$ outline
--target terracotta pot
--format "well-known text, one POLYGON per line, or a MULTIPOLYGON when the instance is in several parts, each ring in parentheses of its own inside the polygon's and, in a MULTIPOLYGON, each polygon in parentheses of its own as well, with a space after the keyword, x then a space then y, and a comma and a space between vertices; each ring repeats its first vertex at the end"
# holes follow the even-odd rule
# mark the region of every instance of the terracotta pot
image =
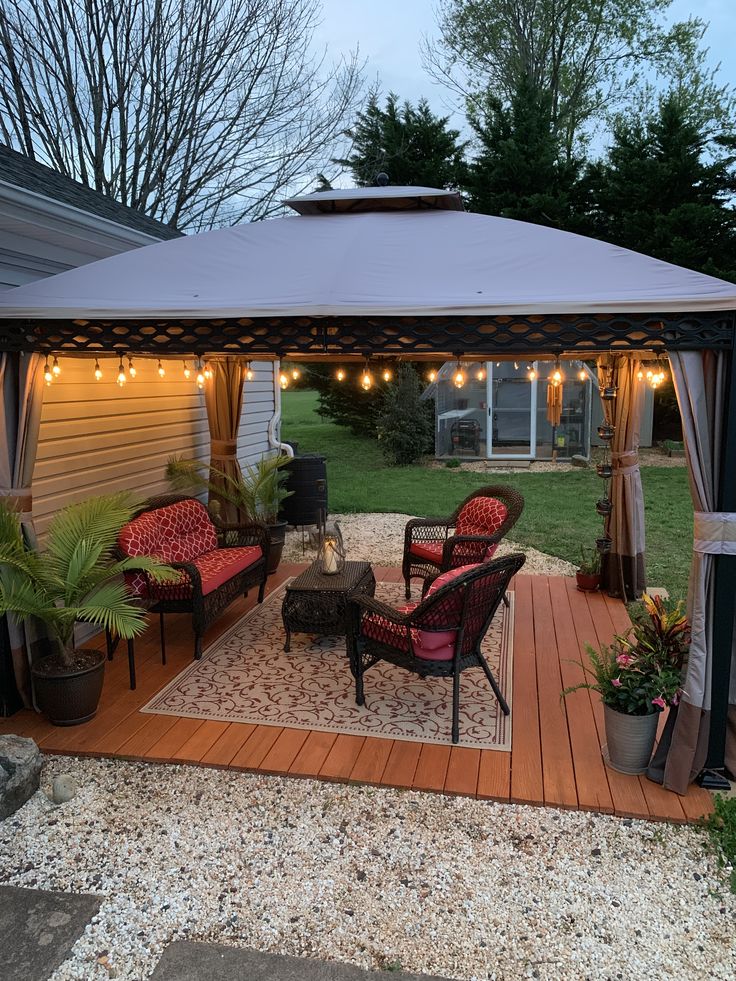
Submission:
POLYGON ((608 765, 617 771, 629 774, 639 774, 645 772, 652 756, 658 723, 659 713, 655 712, 648 715, 638 716, 621 713, 604 704, 604 716, 607 745, 604 749, 604 757, 608 765))
POLYGON ((55 670, 50 674, 46 669, 50 664, 58 664, 58 655, 54 654, 42 659, 32 667, 33 685, 37 705, 53 725, 68 726, 84 723, 96 714, 104 678, 105 654, 99 650, 83 649, 73 653, 88 655, 89 664, 81 668, 55 670))
POLYGON ((598 573, 593 574, 583 573, 579 571, 576 574, 577 588, 582 591, 597 591, 600 585, 600 574, 598 573))

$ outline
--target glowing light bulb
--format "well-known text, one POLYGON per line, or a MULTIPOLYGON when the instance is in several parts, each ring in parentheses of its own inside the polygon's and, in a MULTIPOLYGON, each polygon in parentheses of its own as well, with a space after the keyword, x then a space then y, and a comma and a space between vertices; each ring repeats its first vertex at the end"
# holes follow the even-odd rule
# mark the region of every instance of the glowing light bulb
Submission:
POLYGON ((533 367, 529 367, 527 374, 530 381, 534 381, 537 377, 537 372, 533 367))
POLYGON ((465 383, 465 374, 459 366, 453 376, 453 383, 456 388, 462 388, 465 383))
POLYGON ((340 368, 336 371, 336 378, 338 382, 344 382, 346 375, 344 369, 340 368))
POLYGON ((364 391, 369 391, 373 384, 373 378, 369 370, 367 364, 364 368, 361 378, 360 384, 364 391))
POLYGON ((99 381, 102 379, 103 375, 102 369, 100 368, 99 361, 96 359, 95 361, 94 376, 97 381, 99 381))
POLYGON ((130 378, 136 378, 137 371, 133 363, 133 359, 129 355, 128 360, 128 374, 130 378))
POLYGON ((164 378, 165 374, 165 370, 160 359, 159 359, 157 368, 158 374, 160 378, 164 378))
POLYGON ((561 371, 559 367, 556 367, 551 376, 553 382, 555 386, 560 384, 563 380, 563 376, 561 371))
POLYGON ((254 374, 251 363, 249 361, 246 369, 246 381, 253 381, 254 374))
POLYGON ((47 358, 44 367, 44 380, 47 386, 49 386, 53 379, 53 375, 47 358))
POLYGON ((435 381, 437 377, 437 372, 433 369, 431 369, 428 374, 428 379, 430 383, 436 382, 435 381))
POLYGON ((213 371, 209 363, 207 361, 204 366, 203 374, 205 379, 209 381, 213 376, 213 371))
POLYGON ((279 378, 279 383, 282 390, 284 390, 288 387, 289 383, 289 378, 287 374, 282 371, 279 378))
POLYGON ((385 369, 382 374, 382 377, 385 382, 389 382, 392 378, 392 374, 390 370, 389 369, 385 369))
POLYGON ((637 380, 641 382, 644 378, 644 373, 642 369, 640 368, 637 373, 637 380))
POLYGON ((61 370, 58 361, 58 357, 54 356, 52 368, 52 373, 54 377, 58 378, 61 372, 61 370))
POLYGON ((482 367, 477 370, 476 375, 476 379, 479 381, 483 381, 486 377, 486 370, 482 367))
POLYGON ((581 368, 578 374, 579 379, 583 382, 586 381, 587 377, 587 373, 586 373, 585 369, 581 368))
POLYGON ((300 377, 300 373, 299 369, 295 367, 296 368, 293 368, 291 372, 291 376, 294 381, 297 381, 300 377))
POLYGON ((199 389, 203 389, 205 382, 205 378, 200 368, 196 378, 196 382, 199 389))
POLYGON ((123 363, 122 357, 119 362, 118 369, 117 382, 118 386, 123 387, 127 380, 123 363))
POLYGON ((519 370, 519 366, 518 362, 515 361, 514 364, 514 370, 519 370))
POLYGON ((184 377, 188 380, 191 376, 191 370, 188 365, 188 364, 185 360, 183 363, 183 371, 184 377))

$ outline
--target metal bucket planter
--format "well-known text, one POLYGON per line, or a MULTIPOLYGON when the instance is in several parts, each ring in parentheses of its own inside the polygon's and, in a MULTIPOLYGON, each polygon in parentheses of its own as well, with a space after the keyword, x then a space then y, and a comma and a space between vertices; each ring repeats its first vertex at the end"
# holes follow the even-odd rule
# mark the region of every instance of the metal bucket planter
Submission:
POLYGON ((652 755, 659 716, 657 712, 642 716, 630 715, 619 712, 604 704, 604 715, 607 744, 603 749, 605 761, 612 768, 625 774, 639 774, 645 772, 652 755))

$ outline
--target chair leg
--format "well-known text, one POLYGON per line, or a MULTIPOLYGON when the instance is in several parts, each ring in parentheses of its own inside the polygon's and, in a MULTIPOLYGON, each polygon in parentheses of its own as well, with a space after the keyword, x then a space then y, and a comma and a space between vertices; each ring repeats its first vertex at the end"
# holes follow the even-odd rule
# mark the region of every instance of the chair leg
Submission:
POLYGON ((195 640, 194 659, 199 661, 202 657, 202 638, 200 634, 195 634, 195 640))
POLYGON ((262 603, 264 598, 265 589, 266 583, 266 579, 264 578, 261 583, 259 587, 257 603, 262 603))
POLYGON ((407 600, 411 600, 411 588, 410 579, 407 575, 405 578, 405 597, 407 600))
POLYGON ((161 656, 161 660, 163 665, 167 664, 166 657, 166 649, 165 632, 164 615, 161 611, 159 615, 160 619, 160 634, 161 656))
POLYGON ((509 707, 485 659, 482 654, 478 652, 479 661, 482 668, 497 699, 504 715, 508 716, 511 713, 509 707))
POLYGON ((105 631, 107 658, 108 662, 113 660, 113 645, 112 636, 109 629, 107 627, 105 631))
POLYGON ((504 592, 502 599, 505 607, 510 609, 510 602, 506 592, 504 592))
POLYGON ((460 690, 460 670, 456 667, 453 679, 453 696, 452 719, 452 743, 455 744, 459 742, 459 712, 460 690))
POLYGON ((134 655, 134 639, 129 639, 127 643, 129 667, 130 689, 135 691, 136 687, 136 675, 134 655))
POLYGON ((365 705, 365 699, 363 681, 363 668, 361 655, 358 653, 355 658, 355 673, 356 695, 356 704, 360 706, 365 705))

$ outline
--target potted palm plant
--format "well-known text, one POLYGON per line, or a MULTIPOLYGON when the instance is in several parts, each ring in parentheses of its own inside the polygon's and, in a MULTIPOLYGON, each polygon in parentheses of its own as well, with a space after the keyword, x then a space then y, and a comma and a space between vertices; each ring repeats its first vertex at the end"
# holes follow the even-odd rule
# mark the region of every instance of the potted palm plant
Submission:
POLYGON ((617 635, 611 645, 605 645, 599 650, 587 645, 589 665, 580 661, 586 680, 563 690, 563 697, 583 687, 598 692, 603 700, 607 761, 612 768, 625 773, 640 773, 646 770, 653 750, 659 714, 669 705, 676 705, 680 698, 682 669, 689 645, 689 622, 683 612, 682 603, 673 604, 644 595, 642 609, 634 613, 632 627, 626 635, 617 635))
POLYGON ((173 457, 167 462, 166 475, 173 489, 181 490, 207 490, 210 497, 210 509, 215 502, 224 500, 234 505, 248 520, 262 522, 268 526, 270 535, 268 574, 275 572, 279 564, 284 545, 287 522, 279 520, 278 515, 282 502, 293 493, 284 487, 287 477, 282 468, 291 458, 284 454, 263 457, 255 463, 247 465, 242 469, 242 479, 236 479, 218 468, 196 460, 173 457))
POLYGON ((581 547, 581 561, 576 572, 576 580, 578 589, 582 591, 594 591, 598 589, 600 585, 601 573, 601 559, 600 554, 597 549, 581 547))
POLYGON ((96 713, 103 681, 105 654, 99 650, 75 647, 75 624, 89 623, 128 640, 145 630, 145 612, 130 598, 122 574, 143 569, 159 580, 177 575, 172 568, 148 557, 118 559, 115 552, 119 529, 134 516, 135 506, 126 493, 99 496, 57 512, 50 525, 46 545, 42 552, 29 547, 23 537, 17 514, 0 501, 0 614, 10 614, 21 620, 36 617, 46 625, 53 651, 31 666, 36 704, 54 725, 72 725, 86 721, 96 713))

